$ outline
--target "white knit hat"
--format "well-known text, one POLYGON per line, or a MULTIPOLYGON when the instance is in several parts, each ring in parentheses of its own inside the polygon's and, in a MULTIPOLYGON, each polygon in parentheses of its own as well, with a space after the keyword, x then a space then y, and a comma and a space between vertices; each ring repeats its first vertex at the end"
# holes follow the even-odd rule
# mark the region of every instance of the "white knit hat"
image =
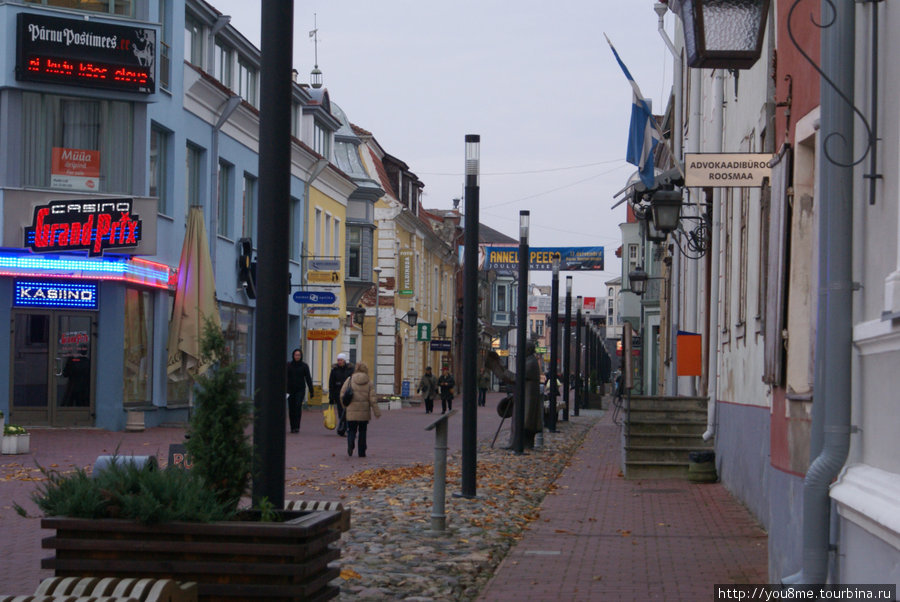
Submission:
POLYGON ((337 355, 337 359, 340 360, 348 361, 348 355, 345 353, 342 352, 337 355))

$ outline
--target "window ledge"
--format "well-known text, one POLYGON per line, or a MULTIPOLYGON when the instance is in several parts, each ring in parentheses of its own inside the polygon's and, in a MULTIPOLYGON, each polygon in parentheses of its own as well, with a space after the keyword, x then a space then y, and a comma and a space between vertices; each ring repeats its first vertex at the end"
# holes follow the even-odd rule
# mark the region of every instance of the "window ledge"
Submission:
POLYGON ((858 525, 873 535, 880 538, 896 548, 900 547, 900 475, 864 464, 855 464, 845 468, 835 484, 831 486, 830 495, 837 503, 838 513, 846 519, 858 525))

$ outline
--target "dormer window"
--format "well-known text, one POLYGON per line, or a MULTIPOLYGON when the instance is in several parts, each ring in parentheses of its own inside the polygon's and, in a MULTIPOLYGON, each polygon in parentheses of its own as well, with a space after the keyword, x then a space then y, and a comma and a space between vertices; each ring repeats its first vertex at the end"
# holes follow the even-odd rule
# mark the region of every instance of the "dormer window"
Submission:
POLYGON ((313 149, 318 153, 327 159, 330 159, 330 140, 331 134, 328 130, 324 128, 317 122, 314 126, 314 130, 313 149))
POLYGON ((240 59, 238 62, 239 69, 238 78, 238 94, 252 106, 258 106, 258 71, 251 65, 240 59))

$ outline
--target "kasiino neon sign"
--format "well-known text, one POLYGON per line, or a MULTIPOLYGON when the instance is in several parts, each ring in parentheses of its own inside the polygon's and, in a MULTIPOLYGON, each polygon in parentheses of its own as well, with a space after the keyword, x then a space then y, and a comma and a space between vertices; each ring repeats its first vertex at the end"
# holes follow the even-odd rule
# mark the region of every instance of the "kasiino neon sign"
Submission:
POLYGON ((54 252, 80 250, 87 250, 90 256, 98 256, 108 249, 136 247, 141 239, 141 221, 137 215, 132 215, 132 199, 109 199, 100 201, 80 200, 52 201, 48 204, 35 207, 32 225, 25 228, 25 246, 36 252, 54 252))

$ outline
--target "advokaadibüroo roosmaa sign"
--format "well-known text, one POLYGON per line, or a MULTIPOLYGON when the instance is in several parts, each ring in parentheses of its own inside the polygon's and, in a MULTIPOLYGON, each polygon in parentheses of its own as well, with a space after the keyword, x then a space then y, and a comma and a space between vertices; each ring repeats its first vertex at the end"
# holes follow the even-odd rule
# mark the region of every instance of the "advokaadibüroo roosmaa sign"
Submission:
POLYGON ((89 20, 60 18, 28 13, 19 13, 17 24, 17 57, 15 71, 17 80, 83 86, 151 94, 156 91, 156 30, 151 28, 115 25, 89 20))
POLYGON ((756 187, 761 186, 765 178, 771 179, 771 169, 770 164, 773 154, 743 153, 686 153, 685 158, 685 187, 756 187))

